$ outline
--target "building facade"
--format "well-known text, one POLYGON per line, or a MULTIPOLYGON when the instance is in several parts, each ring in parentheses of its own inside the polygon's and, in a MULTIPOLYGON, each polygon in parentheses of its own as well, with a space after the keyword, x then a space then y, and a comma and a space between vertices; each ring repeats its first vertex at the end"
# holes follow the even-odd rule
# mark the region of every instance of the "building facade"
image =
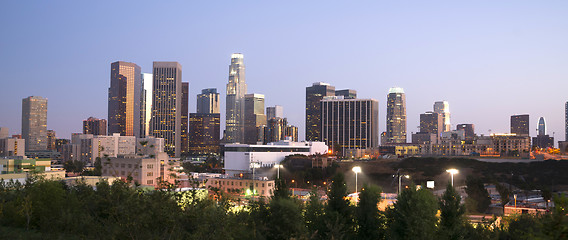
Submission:
POLYGON ((177 62, 153 62, 153 98, 152 102, 151 135, 157 138, 164 138, 165 142, 165 151, 171 156, 179 157, 181 154, 181 139, 182 91, 182 66, 177 62))
POLYGON ((389 90, 387 98, 387 107, 386 138, 387 143, 406 143, 407 139, 406 124, 407 124, 406 117, 406 105, 405 94, 403 89, 398 87, 394 87, 389 90))
POLYGON ((0 157, 7 157, 18 156, 22 157, 25 156, 25 140, 23 139, 11 138, 0 138, 0 157))
POLYGON ((475 128, 474 124, 458 124, 456 128, 458 130, 462 130, 464 131, 466 140, 473 140, 475 137, 475 128))
POLYGON ((151 135, 150 128, 150 122, 152 114, 153 84, 153 75, 150 73, 142 73, 141 77, 143 82, 144 94, 144 99, 142 108, 144 109, 143 112, 144 113, 143 118, 143 126, 140 127, 144 129, 143 130, 144 134, 141 134, 141 137, 143 137, 151 135))
POLYGON ((529 128, 530 124, 529 123, 529 117, 528 113, 523 115, 515 115, 511 116, 510 131, 510 133, 515 134, 519 136, 528 136, 530 135, 529 128))
POLYGON ((210 88, 208 89, 203 89, 201 93, 197 95, 197 113, 220 113, 220 104, 219 93, 217 93, 217 89, 215 88, 210 88))
POLYGON ((181 125, 181 154, 185 155, 188 153, 189 147, 189 141, 188 134, 189 128, 188 129, 189 120, 188 122, 189 112, 189 83, 185 82, 182 82, 182 92, 181 125))
POLYGON ((335 91, 335 96, 343 96, 344 99, 356 99, 357 97, 357 91, 352 89, 346 89, 342 90, 339 90, 335 91))
POLYGON ((446 132, 451 130, 450 112, 449 103, 446 101, 437 101, 436 103, 435 101, 433 108, 434 112, 435 112, 441 115, 443 127, 441 131, 442 132, 446 132))
POLYGON ((334 154, 345 155, 347 149, 368 149, 378 147, 378 101, 371 99, 345 99, 342 97, 327 97, 320 101, 322 113, 322 141, 333 150, 334 154))
POLYGON ((191 113, 189 120, 190 121, 189 128, 189 155, 218 155, 220 151, 220 113, 191 113))
POLYGON ((440 136, 440 135, 444 130, 443 119, 442 115, 436 112, 427 112, 423 114, 420 114, 420 132, 435 134, 436 136, 440 136))
POLYGON ((244 99, 245 105, 245 114, 244 112, 245 120, 245 135, 244 144, 255 144, 261 140, 259 137, 259 126, 266 126, 266 116, 264 113, 265 106, 264 101, 264 95, 260 94, 246 94, 244 99))
POLYGON ((335 96, 335 87, 327 83, 317 82, 311 86, 306 88, 306 92, 305 127, 305 137, 306 141, 322 141, 321 130, 321 107, 320 102, 324 97, 331 96, 335 96))
POLYGON ((279 105, 275 105, 275 106, 266 108, 266 112, 267 120, 274 118, 284 118, 283 109, 283 107, 279 105))
POLYGON ((243 54, 236 53, 231 55, 231 63, 229 67, 229 80, 227 85, 226 100, 226 127, 224 139, 225 143, 240 143, 244 142, 244 132, 245 118, 244 113, 245 109, 244 98, 247 91, 247 86, 245 80, 245 68, 243 54))
POLYGON ((56 149, 56 139, 57 141, 56 132, 53 130, 47 130, 47 150, 50 151, 55 151, 56 149))
POLYGON ((83 134, 103 135, 107 135, 107 121, 104 119, 100 119, 92 117, 87 118, 89 119, 83 121, 83 134))
POLYGON ((108 90, 108 134, 118 133, 123 136, 134 136, 139 137, 141 132, 141 102, 144 98, 140 67, 134 63, 119 61, 111 63, 110 86, 108 90))
POLYGON ((22 138, 25 139, 26 145, 25 143, 26 151, 43 151, 47 150, 47 99, 42 97, 36 96, 30 96, 22 100, 22 138))
POLYGON ((163 182, 164 183, 174 184, 176 178, 179 173, 175 169, 179 167, 179 163, 169 159, 167 153, 161 153, 153 157, 134 156, 116 157, 109 158, 102 162, 102 176, 108 176, 117 177, 126 180, 131 179, 133 183, 137 183, 143 186, 161 187, 163 182))

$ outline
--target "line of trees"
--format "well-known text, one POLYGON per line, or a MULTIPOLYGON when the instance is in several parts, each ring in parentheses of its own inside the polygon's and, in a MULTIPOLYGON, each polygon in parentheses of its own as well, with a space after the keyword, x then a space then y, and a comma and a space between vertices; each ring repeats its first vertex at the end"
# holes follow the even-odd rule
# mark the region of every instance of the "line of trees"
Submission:
POLYGON ((145 191, 120 181, 110 184, 101 182, 94 188, 82 183, 70 186, 60 181, 32 179, 23 184, 16 182, 0 182, 0 239, 536 239, 568 239, 568 197, 555 198, 556 208, 551 214, 540 216, 522 215, 509 218, 500 226, 489 227, 485 225, 472 226, 465 217, 465 208, 458 193, 449 185, 441 198, 437 198, 428 190, 411 187, 402 191, 397 203, 385 211, 380 211, 377 206, 380 200, 381 189, 373 185, 365 185, 361 188, 358 204, 354 205, 347 199, 347 188, 342 174, 337 174, 333 179, 326 201, 321 201, 315 189, 305 203, 291 196, 285 181, 277 181, 273 197, 250 202, 240 209, 233 206, 230 198, 217 191, 215 197, 198 198, 195 191, 179 193, 171 189, 145 191))

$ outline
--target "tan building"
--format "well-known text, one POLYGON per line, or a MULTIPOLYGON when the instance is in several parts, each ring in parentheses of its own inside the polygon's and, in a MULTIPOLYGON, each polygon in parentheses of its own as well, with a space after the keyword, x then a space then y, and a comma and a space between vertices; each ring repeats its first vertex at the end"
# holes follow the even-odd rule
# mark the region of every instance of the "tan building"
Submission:
POLYGON ((179 167, 179 163, 175 160, 170 160, 167 154, 162 152, 158 154, 153 158, 140 156, 129 156, 109 158, 102 162, 102 176, 108 176, 117 177, 126 180, 132 180, 133 183, 137 183, 144 186, 149 186, 158 187, 162 181, 168 182, 174 184, 177 177, 178 172, 176 171, 179 167))
POLYGON ((491 137, 493 141, 493 150, 500 154, 500 156, 521 156, 526 155, 530 153, 531 146, 530 142, 532 141, 528 135, 524 135, 520 136, 516 134, 492 134, 491 137))
POLYGON ((22 137, 26 142, 26 151, 43 151, 47 150, 47 99, 42 97, 36 96, 31 96, 22 100, 22 137))
POLYGON ((258 180, 235 178, 208 178, 205 184, 207 189, 214 188, 218 188, 223 191, 229 193, 247 196, 252 195, 253 191, 259 196, 264 197, 271 197, 273 193, 275 185, 275 180, 258 180))
POLYGON ((25 156, 25 140, 23 139, 11 138, 3 138, 5 139, 0 139, 0 157, 21 156, 21 157, 25 156))

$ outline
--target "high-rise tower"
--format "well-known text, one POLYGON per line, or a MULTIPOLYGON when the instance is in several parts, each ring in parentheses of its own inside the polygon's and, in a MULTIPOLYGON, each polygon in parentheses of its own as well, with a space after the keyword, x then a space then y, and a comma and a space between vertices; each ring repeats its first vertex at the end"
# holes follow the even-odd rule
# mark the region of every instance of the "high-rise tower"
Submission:
POLYGON ((515 115, 511 116, 511 121, 510 125, 511 133, 521 136, 528 136, 530 135, 529 128, 529 116, 530 115, 527 114, 523 115, 515 115))
POLYGON ((231 57, 231 63, 229 67, 229 80, 227 85, 226 106, 226 121, 225 142, 229 143, 244 142, 244 97, 247 91, 247 86, 245 80, 245 68, 243 54, 235 53, 231 57))
POLYGON ((244 143, 249 144, 256 144, 259 140, 259 127, 265 125, 266 125, 266 116, 264 113, 265 102, 264 95, 260 94, 246 94, 245 97, 245 132, 244 137, 245 135, 244 143))
POLYGON ((181 112, 181 154, 187 154, 189 148, 188 129, 189 105, 189 83, 187 82, 182 82, 182 102, 181 107, 182 105, 181 112))
POLYGON ((111 69, 110 86, 108 90, 108 134, 118 133, 123 136, 134 136, 139 137, 141 132, 141 102, 143 98, 142 94, 143 88, 142 89, 141 71, 139 66, 133 63, 118 61, 111 64, 111 69))
POLYGON ((197 94, 197 113, 220 113, 220 108, 219 93, 217 93, 217 89, 215 88, 210 88, 208 89, 203 89, 201 94, 197 94))
POLYGON ((150 128, 150 122, 152 114, 152 102, 153 96, 152 98, 153 90, 153 77, 151 73, 142 73, 141 77, 143 81, 144 96, 143 99, 144 99, 143 104, 144 111, 142 112, 145 114, 143 118, 144 124, 140 127, 142 128, 143 126, 144 138, 145 136, 149 136, 151 135, 150 128))
POLYGON ((568 100, 565 104, 565 141, 568 141, 568 100))
POLYGON ((320 101, 327 96, 335 96, 335 87, 327 83, 317 82, 311 86, 306 88, 306 96, 305 131, 305 141, 322 141, 322 132, 321 117, 322 117, 320 101))
POLYGON ((389 92, 387 98, 387 118, 386 135, 386 139, 387 143, 406 143, 406 107, 405 94, 403 88, 397 87, 389 88, 389 92))
POLYGON ((164 151, 169 153, 172 156, 179 157, 181 153, 181 137, 182 93, 182 66, 177 62, 153 62, 153 93, 152 108, 151 131, 153 136, 159 138, 164 138, 164 151))
POLYGON ((438 113, 440 114, 442 118, 442 122, 443 126, 441 132, 446 132, 451 131, 450 113, 449 104, 447 101, 437 101, 436 103, 435 101, 433 108, 434 112, 438 113))
POLYGON ((26 151, 43 151, 47 150, 47 99, 42 97, 36 96, 31 96, 22 100, 22 138, 25 139, 25 145, 26 151))
POLYGON ((545 119, 544 117, 540 117, 539 119, 538 126, 538 136, 544 135, 548 135, 546 133, 547 131, 545 119))
POLYGON ((423 114, 420 114, 420 132, 425 133, 429 133, 434 134, 438 137, 440 137, 440 135, 443 130, 443 125, 442 121, 443 117, 440 113, 432 112, 427 112, 423 114))

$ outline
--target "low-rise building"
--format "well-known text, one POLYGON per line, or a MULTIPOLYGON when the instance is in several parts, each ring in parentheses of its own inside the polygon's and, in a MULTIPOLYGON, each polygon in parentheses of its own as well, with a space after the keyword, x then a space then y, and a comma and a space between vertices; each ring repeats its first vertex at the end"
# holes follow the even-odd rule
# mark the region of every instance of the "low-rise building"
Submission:
POLYGON ((178 159, 170 159, 167 153, 162 152, 153 157, 147 156, 140 156, 132 155, 126 156, 110 157, 102 161, 102 176, 108 176, 117 177, 127 181, 131 181, 138 184, 145 186, 159 187, 162 182, 174 184, 178 176, 179 164, 178 159))
POLYGON ((217 188, 221 190, 230 194, 234 194, 244 196, 251 196, 272 197, 275 185, 275 180, 269 180, 266 178, 253 179, 233 178, 208 178, 205 184, 206 189, 217 188))
POLYGON ((326 154, 329 148, 322 142, 292 142, 284 140, 277 142, 271 143, 267 145, 228 144, 224 148, 224 169, 229 176, 235 176, 241 173, 251 173, 253 168, 270 167, 280 163, 286 156, 298 154, 305 155, 326 154))
POLYGON ((12 138, 3 138, 1 139, 0 140, 0 157, 23 156, 21 157, 25 156, 25 141, 24 139, 12 138))

